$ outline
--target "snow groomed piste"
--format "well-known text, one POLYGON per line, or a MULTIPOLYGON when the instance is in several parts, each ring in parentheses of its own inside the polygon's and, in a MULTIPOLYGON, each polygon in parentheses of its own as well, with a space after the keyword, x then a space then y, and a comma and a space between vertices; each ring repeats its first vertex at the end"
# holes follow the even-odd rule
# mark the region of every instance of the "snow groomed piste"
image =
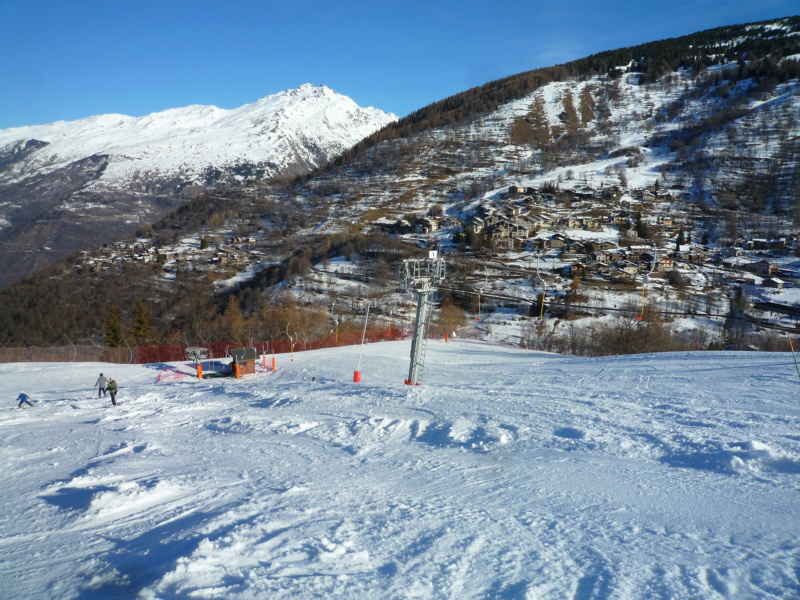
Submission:
POLYGON ((479 342, 429 342, 423 386, 403 386, 411 346, 408 340, 367 345, 362 358, 363 382, 351 381, 361 348, 356 346, 300 352, 273 372, 233 379, 197 379, 187 361, 170 364, 187 379, 155 382, 159 365, 0 363, 0 388, 11 409, 21 388, 40 402, 33 408, 1 411, 0 530, 0 598, 271 598, 796 598, 800 593, 797 566, 800 562, 800 413, 797 402, 798 379, 791 353, 676 353, 587 359, 531 352, 479 342), (119 407, 110 407, 91 386, 100 371, 120 382, 119 407))

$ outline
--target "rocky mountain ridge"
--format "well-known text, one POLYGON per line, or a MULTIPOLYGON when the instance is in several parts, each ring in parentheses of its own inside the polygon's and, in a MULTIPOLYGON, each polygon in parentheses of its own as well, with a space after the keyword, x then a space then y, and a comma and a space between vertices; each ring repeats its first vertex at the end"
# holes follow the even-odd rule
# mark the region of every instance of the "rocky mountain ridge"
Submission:
POLYGON ((1 286, 72 251, 124 237, 141 224, 154 221, 208 186, 303 173, 328 162, 369 134, 395 120, 395 116, 370 107, 363 108, 329 88, 307 84, 232 110, 198 105, 164 111, 141 117, 101 115, 75 121, 0 130, 0 272, 1 286))

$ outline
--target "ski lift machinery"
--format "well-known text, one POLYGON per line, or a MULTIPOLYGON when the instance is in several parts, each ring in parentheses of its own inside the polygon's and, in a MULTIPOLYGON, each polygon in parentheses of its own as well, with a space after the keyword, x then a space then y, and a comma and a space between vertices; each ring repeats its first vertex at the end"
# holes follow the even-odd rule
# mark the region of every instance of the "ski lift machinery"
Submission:
POLYGON ((411 349, 409 373, 405 383, 409 385, 419 385, 419 379, 424 365, 426 346, 425 336, 430 322, 432 298, 438 286, 445 279, 445 263, 436 250, 430 251, 427 259, 411 259, 404 261, 403 284, 406 290, 416 295, 417 301, 416 317, 411 349))

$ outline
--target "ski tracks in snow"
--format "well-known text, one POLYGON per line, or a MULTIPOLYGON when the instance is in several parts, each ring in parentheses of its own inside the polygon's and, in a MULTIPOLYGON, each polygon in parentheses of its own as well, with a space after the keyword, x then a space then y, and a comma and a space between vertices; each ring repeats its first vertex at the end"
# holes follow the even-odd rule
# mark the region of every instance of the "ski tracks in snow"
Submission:
POLYGON ((2 450, 8 509, 0 518, 3 533, 0 584, 24 591, 20 597, 177 599, 182 598, 431 598, 474 599, 571 598, 576 600, 762 597, 789 598, 797 596, 800 555, 796 477, 800 474, 800 415, 793 407, 789 376, 766 369, 772 396, 758 393, 761 380, 741 376, 743 362, 718 354, 580 359, 470 346, 432 344, 423 386, 403 387, 392 371, 408 350, 401 344, 379 344, 371 357, 362 386, 335 377, 345 348, 297 356, 298 364, 272 376, 239 380, 127 385, 119 408, 63 396, 32 410, 0 419, 8 443, 2 450))

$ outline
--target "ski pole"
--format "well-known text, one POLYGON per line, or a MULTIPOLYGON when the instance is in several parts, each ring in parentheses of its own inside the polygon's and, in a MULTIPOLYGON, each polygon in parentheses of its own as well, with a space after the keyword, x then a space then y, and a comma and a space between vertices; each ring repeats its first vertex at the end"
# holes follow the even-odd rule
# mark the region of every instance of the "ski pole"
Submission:
POLYGON ((789 339, 790 347, 791 348, 798 376, 800 379, 800 366, 798 366, 798 364, 792 341, 790 336, 788 332, 787 333, 787 338, 789 339))

